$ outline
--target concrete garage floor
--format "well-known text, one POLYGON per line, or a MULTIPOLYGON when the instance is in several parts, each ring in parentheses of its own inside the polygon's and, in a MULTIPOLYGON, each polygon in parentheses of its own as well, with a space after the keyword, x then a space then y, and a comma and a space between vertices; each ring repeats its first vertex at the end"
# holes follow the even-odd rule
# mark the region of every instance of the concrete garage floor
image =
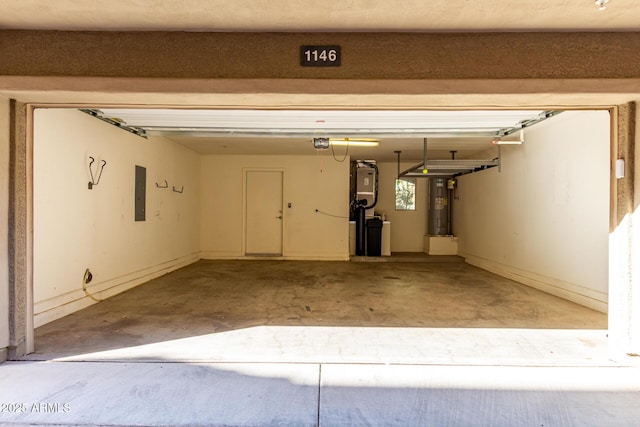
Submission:
POLYGON ((35 353, 28 360, 137 360, 223 362, 364 363, 562 365, 609 365, 606 353, 606 315, 503 278, 460 262, 393 262, 201 261, 37 329, 35 353))
POLYGON ((459 262, 439 263, 382 263, 247 261, 202 261, 37 329, 36 352, 26 361, 0 364, 0 403, 15 403, 0 414, 0 425, 131 426, 626 426, 640 425, 640 369, 620 366, 606 358, 606 316, 459 262))

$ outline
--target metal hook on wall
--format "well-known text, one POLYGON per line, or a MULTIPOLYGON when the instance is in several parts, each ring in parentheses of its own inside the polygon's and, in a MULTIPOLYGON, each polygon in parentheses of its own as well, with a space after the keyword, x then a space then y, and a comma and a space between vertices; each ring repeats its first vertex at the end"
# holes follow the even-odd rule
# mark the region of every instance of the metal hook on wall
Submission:
POLYGON ((164 185, 161 185, 156 182, 155 184, 157 188, 168 188, 168 183, 166 179, 164 181, 164 185))
POLYGON ((183 193, 184 189, 184 186, 181 186, 180 190, 176 190, 178 189, 174 186, 172 186, 172 191, 178 193, 183 193))
POLYGON ((88 157, 91 159, 88 166, 91 179, 91 180, 88 184, 88 188, 90 191, 93 187, 98 185, 102 175, 104 168, 105 167, 107 163, 105 160, 101 160, 101 165, 98 166, 97 173, 98 171, 97 179, 94 178, 93 169, 92 171, 92 166, 95 161, 94 157, 90 156, 88 157))

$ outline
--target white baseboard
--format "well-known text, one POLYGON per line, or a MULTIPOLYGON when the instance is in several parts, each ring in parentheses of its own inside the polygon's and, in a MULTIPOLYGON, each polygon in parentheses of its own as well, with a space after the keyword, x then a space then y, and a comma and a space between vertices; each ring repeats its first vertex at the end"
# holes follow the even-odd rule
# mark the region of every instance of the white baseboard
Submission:
POLYGON ((540 290, 598 311, 605 313, 608 311, 608 294, 591 289, 572 283, 534 273, 503 264, 464 253, 460 253, 467 263, 501 276, 540 290))
POLYGON ((245 257, 239 252, 224 252, 208 251, 204 251, 200 253, 201 259, 208 260, 231 260, 244 259, 245 257))
MULTIPOLYGON (((123 292, 139 285, 193 263, 201 259, 198 252, 169 261, 115 278, 87 286, 87 291, 97 299, 102 300, 123 292)), ((34 326, 35 328, 97 303, 86 295, 79 285, 79 289, 38 302, 34 303, 34 326)))
POLYGON ((282 256, 253 256, 234 253, 218 252, 201 252, 201 259, 208 260, 289 260, 312 261, 349 261, 349 255, 323 254, 290 254, 282 256))
POLYGON ((337 254, 333 253, 329 254, 310 254, 294 253, 292 254, 288 254, 283 258, 286 260, 314 261, 348 261, 350 258, 348 253, 342 254, 337 254))

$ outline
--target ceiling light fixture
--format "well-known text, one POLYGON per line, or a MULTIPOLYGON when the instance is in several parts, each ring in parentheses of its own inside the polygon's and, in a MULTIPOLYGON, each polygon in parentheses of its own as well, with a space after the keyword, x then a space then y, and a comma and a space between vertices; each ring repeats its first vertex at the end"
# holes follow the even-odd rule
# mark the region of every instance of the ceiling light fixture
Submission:
POLYGON ((500 138, 493 139, 491 142, 493 145, 520 145, 524 144, 524 131, 520 129, 520 136, 518 140, 503 140, 500 138))
POLYGON ((501 138, 495 138, 490 142, 494 145, 520 145, 524 144, 524 130, 520 130, 520 138, 519 138, 515 140, 506 140, 506 141, 501 138))
POLYGON ((507 140, 493 140, 491 143, 494 145, 521 145, 525 142, 521 140, 515 140, 511 141, 507 140))
POLYGON ((362 147, 376 147, 379 145, 379 141, 377 139, 361 138, 352 139, 350 138, 330 138, 329 141, 332 146, 339 146, 362 147))
POLYGON ((610 1, 608 0, 595 0, 595 4, 599 11, 603 11, 607 9, 606 4, 610 1))

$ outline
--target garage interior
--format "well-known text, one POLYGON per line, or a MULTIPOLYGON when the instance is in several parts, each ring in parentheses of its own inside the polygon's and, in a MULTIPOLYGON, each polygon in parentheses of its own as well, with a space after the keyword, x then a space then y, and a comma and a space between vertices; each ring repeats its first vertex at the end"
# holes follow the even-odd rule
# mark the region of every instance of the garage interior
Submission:
POLYGON ((32 360, 187 360, 191 361, 409 363, 572 365, 607 364, 610 119, 608 110, 540 111, 418 111, 142 110, 41 108, 34 112, 34 315, 36 352, 26 357, 32 360), (354 160, 375 161, 378 174, 377 203, 365 215, 383 217, 382 256, 355 256, 350 178, 354 160), (445 195, 451 207, 450 227, 441 235, 430 235, 430 182, 438 176, 455 177, 454 188, 445 195), (397 209, 396 178, 415 179, 414 209, 397 209), (315 149, 313 137, 348 137, 347 144, 315 149), (508 126, 487 123, 501 114, 515 120, 508 126), (264 217, 280 227, 261 235, 264 217), (376 140, 374 147, 355 146, 359 139, 376 140))
MULTIPOLYGON (((0 362, 0 402, 70 403, 72 412, 2 414, 4 422, 19 424, 102 425, 638 425, 638 357, 637 229, 640 195, 637 142, 638 126, 638 2, 611 0, 604 11, 583 0, 551 4, 529 0, 505 9, 503 2, 378 3, 256 2, 244 9, 231 2, 172 2, 151 8, 144 2, 84 5, 65 0, 51 4, 36 0, 16 2, 3 12, 0 72, 0 184, 10 189, 0 202, 10 221, 0 224, 2 272, 9 280, 0 282, 0 362), (552 109, 564 112, 527 129, 524 145, 502 146, 501 172, 494 167, 458 178, 453 218, 459 260, 447 263, 392 262, 424 255, 428 181, 417 177, 416 211, 396 211, 393 200, 398 158, 390 149, 380 161, 380 212, 390 224, 391 256, 375 257, 389 262, 350 262, 349 221, 315 212, 348 215, 349 191, 337 201, 327 189, 347 188, 347 166, 334 161, 329 151, 316 152, 305 137, 306 154, 290 155, 200 153, 161 135, 143 139, 82 113, 79 108, 150 108, 290 110, 552 109), (282 171, 285 201, 295 210, 283 218, 283 257, 248 259, 243 235, 246 169, 282 171), (309 45, 342 47, 341 67, 301 67, 300 48, 309 45), (146 168, 146 221, 135 221, 135 166, 146 168), (273 279, 278 271, 327 286, 290 293, 287 283, 273 279), (593 129, 594 121, 575 115, 610 112, 609 127, 593 129), (219 290, 225 306, 197 294, 203 287, 219 290), (57 107, 66 111, 46 123, 40 112, 57 107), (461 328, 439 308, 459 309, 461 328), (445 290, 459 290, 454 304, 443 304, 445 290), (347 300, 364 282, 373 292, 347 300), (441 299, 418 308, 415 295, 441 299), (325 320, 341 304, 345 319, 325 320), (47 361, 18 361, 28 352, 47 361), (614 172, 617 162, 626 162, 625 177, 614 172), (598 216, 608 214, 607 230, 602 231, 598 216), (542 129, 553 129, 553 138, 542 138, 542 129), (279 313, 271 319, 261 316, 267 309, 279 313), (250 290, 232 295, 232 286, 250 290), (231 312, 239 318, 224 324, 231 312)), ((400 152, 401 172, 422 162, 423 137, 400 152)), ((429 159, 436 158, 437 139, 428 137, 429 159)), ((352 153, 348 160, 371 158, 352 153)))

